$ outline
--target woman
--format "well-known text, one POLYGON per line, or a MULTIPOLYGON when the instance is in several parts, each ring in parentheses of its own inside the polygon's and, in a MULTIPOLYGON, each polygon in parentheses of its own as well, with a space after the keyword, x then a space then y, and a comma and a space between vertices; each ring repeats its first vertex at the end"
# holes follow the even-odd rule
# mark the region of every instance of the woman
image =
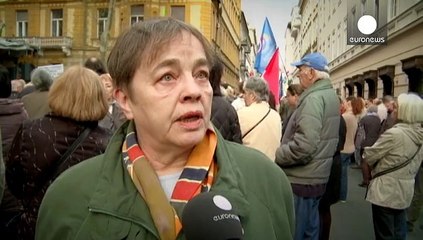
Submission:
MULTIPOLYGON (((321 240, 329 240, 332 219, 331 210, 331 206, 339 201, 340 197, 341 173, 342 168, 341 163, 340 151, 343 149, 345 141, 346 133, 346 124, 344 118, 340 116, 339 135, 339 139, 336 150, 334 154, 331 169, 330 175, 326 187, 325 192, 319 202, 320 231, 319 238, 321 240)), ((342 107, 342 103, 343 99, 339 98, 340 102, 340 115, 342 115, 343 108, 342 107)))
POLYGON ((210 69, 213 64, 213 52, 204 36, 195 28, 174 18, 164 18, 144 21, 133 25, 118 38, 109 56, 108 65, 115 87, 114 96, 128 119, 114 134, 104 154, 79 164, 63 174, 51 185, 42 203, 37 224, 37 239, 151 239, 174 240, 186 239, 180 219, 186 203, 203 192, 212 192, 221 194, 229 200, 243 227, 245 239, 291 239, 293 231, 293 201, 289 183, 283 172, 263 155, 256 151, 223 139, 219 132, 215 131, 210 122, 212 98, 212 90, 209 80, 210 69), (76 189, 70 186, 81 186, 76 189), (64 199, 63 194, 70 196, 64 199))
POLYGON ((342 115, 345 121, 346 125, 346 136, 344 146, 341 152, 341 162, 342 168, 341 175, 340 198, 341 202, 345 203, 347 198, 348 186, 348 167, 350 163, 352 157, 355 151, 355 143, 354 141, 358 125, 358 120, 357 115, 360 113, 356 104, 360 102, 354 97, 348 97, 344 103, 345 111, 342 115))
POLYGON ((99 126, 112 130, 113 132, 119 128, 126 120, 126 118, 123 113, 118 103, 117 104, 115 100, 113 97, 113 93, 114 89, 112 80, 110 74, 106 73, 99 76, 104 86, 106 92, 106 96, 108 104, 108 111, 106 115, 103 119, 99 121, 99 126))
POLYGON ((398 96, 398 107, 397 118, 400 122, 396 124, 382 134, 373 146, 365 148, 363 155, 367 162, 372 168, 372 179, 369 185, 366 200, 372 203, 372 210, 374 230, 376 239, 406 239, 407 230, 406 219, 406 209, 410 206, 413 196, 415 177, 423 159, 423 149, 421 148, 423 141, 423 130, 422 126, 423 118, 423 100, 417 95, 413 93, 403 93, 398 96))
POLYGON ((279 147, 282 135, 281 124, 281 120, 279 114, 269 106, 268 102, 269 96, 269 90, 267 82, 263 78, 257 77, 253 77, 246 80, 244 84, 244 99, 247 106, 237 111, 241 129, 243 144, 246 146, 254 148, 260 151, 270 158, 274 162, 276 149, 279 147))
MULTIPOLYGON (((357 109, 355 110, 356 114, 357 120, 359 123, 363 117, 366 116, 367 112, 366 104, 365 100, 361 97, 357 97, 355 101, 357 102, 353 103, 353 104, 357 109)), ((355 151, 352 157, 351 158, 351 163, 355 163, 350 167, 357 169, 361 169, 362 157, 362 153, 361 144, 356 144, 359 142, 355 141, 355 151)), ((357 135, 355 139, 356 141, 357 137, 357 135)), ((358 131, 359 130, 357 130, 356 135, 358 131)))
POLYGON ((304 90, 301 86, 300 84, 290 84, 287 89, 286 99, 289 111, 288 115, 284 121, 283 120, 282 135, 284 133, 292 114, 296 108, 298 104, 299 98, 302 93, 304 90))
POLYGON ((22 97, 22 101, 27 112, 29 117, 31 120, 40 118, 47 114, 50 110, 48 102, 48 93, 51 86, 53 82, 53 78, 45 69, 37 68, 32 72, 31 77, 31 82, 35 88, 35 91, 28 94, 22 97))
POLYGON ((211 70, 210 75, 210 82, 213 90, 212 107, 211 116, 211 120, 214 125, 220 132, 225 139, 231 141, 236 142, 242 144, 240 125, 236 111, 232 106, 230 102, 222 95, 221 90, 221 79, 223 72, 223 65, 221 61, 217 55, 215 61, 215 62, 211 70))
MULTIPOLYGON (((360 155, 362 155, 365 147, 371 146, 376 142, 380 135, 381 122, 377 113, 377 106, 373 105, 368 108, 366 116, 361 119, 359 123, 359 129, 363 127, 364 133, 364 140, 360 144, 360 155)), ((363 179, 362 183, 359 184, 360 187, 367 187, 369 183, 370 179, 370 169, 366 159, 361 159, 361 167, 363 179)))
POLYGON ((48 103, 52 112, 41 118, 24 123, 16 135, 8 154, 9 160, 6 164, 6 179, 11 192, 22 201, 24 208, 18 229, 19 239, 34 239, 35 227, 39 207, 42 199, 48 187, 59 174, 68 168, 86 159, 103 153, 110 137, 111 132, 98 126, 98 121, 104 117, 108 108, 104 90, 99 78, 95 72, 81 66, 72 66, 55 80, 49 92, 48 103), (62 165, 57 162, 85 130, 89 133, 68 157, 62 165))

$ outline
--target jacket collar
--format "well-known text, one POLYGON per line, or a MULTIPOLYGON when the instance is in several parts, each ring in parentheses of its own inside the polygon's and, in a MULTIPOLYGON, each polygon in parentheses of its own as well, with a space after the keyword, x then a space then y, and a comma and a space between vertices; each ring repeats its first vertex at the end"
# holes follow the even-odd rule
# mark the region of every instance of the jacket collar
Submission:
POLYGON ((322 80, 318 80, 301 94, 298 105, 300 105, 304 100, 307 96, 316 91, 318 91, 324 89, 333 89, 330 79, 320 79, 322 80))
MULTIPOLYGON (((133 222, 144 227, 158 238, 158 234, 150 214, 146 214, 149 210, 147 205, 138 192, 133 183, 122 161, 121 148, 129 121, 126 121, 116 132, 112 138, 103 156, 100 173, 97 179, 97 183, 89 203, 90 211, 105 214, 133 222)), ((246 187, 242 178, 244 178, 235 162, 231 160, 235 157, 227 150, 227 145, 232 144, 226 142, 217 130, 218 142, 214 157, 218 165, 218 171, 216 179, 210 190, 214 192, 219 193, 228 198, 234 208, 234 212, 242 218, 246 216, 249 208, 249 204, 246 200, 246 187)), ((122 235, 126 233, 122 232, 122 235)))

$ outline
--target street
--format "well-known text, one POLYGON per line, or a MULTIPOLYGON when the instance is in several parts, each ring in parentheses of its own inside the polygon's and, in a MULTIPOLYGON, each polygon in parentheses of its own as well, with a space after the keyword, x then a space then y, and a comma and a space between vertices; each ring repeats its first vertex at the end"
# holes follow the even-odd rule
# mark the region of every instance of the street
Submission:
MULTIPOLYGON (((364 199, 366 189, 358 186, 361 181, 361 173, 360 169, 353 169, 349 168, 349 179, 348 194, 346 203, 338 203, 332 206, 331 210, 332 214, 331 239, 336 240, 361 240, 374 239, 371 209, 371 204, 364 199)), ((418 222, 415 226, 414 232, 408 233, 407 238, 409 240, 423 239, 423 210, 418 222)))

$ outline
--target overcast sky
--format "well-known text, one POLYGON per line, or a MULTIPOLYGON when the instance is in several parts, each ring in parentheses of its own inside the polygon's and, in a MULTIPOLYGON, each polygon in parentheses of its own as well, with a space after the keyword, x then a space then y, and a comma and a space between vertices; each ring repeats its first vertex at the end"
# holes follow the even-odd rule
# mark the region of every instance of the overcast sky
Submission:
POLYGON ((247 22, 250 26, 256 28, 257 37, 257 41, 259 41, 266 16, 267 17, 271 26, 272 30, 278 46, 280 49, 280 54, 284 54, 284 50, 285 46, 284 44, 285 40, 284 38, 287 25, 290 20, 291 11, 293 6, 297 5, 299 0, 241 0, 241 7, 244 12, 247 22))

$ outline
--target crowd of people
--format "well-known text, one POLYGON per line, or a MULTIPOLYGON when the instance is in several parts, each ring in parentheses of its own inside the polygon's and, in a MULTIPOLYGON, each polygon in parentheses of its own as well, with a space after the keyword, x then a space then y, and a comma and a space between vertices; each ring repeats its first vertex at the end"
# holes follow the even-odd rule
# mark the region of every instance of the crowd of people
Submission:
MULTIPOLYGON (((384 96, 381 100, 350 96, 344 99, 337 95, 331 84, 327 59, 321 53, 310 53, 291 65, 297 67, 299 83, 289 85, 286 96, 276 103, 266 81, 260 76, 250 77, 238 87, 225 85, 222 78, 225 66, 199 30, 183 22, 170 18, 163 18, 137 23, 118 37, 105 64, 98 57, 91 57, 79 65, 70 66, 54 80, 47 71, 37 68, 31 74, 30 84, 10 79, 7 69, 0 66, 0 130, 2 154, 0 160, 0 235, 2 239, 93 239, 184 239, 184 227, 181 217, 186 204, 199 194, 210 191, 223 196, 241 224, 243 239, 329 239, 331 223, 331 205, 348 201, 348 167, 360 168, 364 177, 360 186, 367 188, 366 200, 372 204, 373 226, 376 239, 406 239, 407 231, 413 229, 422 205, 423 117, 423 99, 415 93, 402 93, 398 97, 384 96)), ((229 235, 223 239, 235 239, 229 235)))

